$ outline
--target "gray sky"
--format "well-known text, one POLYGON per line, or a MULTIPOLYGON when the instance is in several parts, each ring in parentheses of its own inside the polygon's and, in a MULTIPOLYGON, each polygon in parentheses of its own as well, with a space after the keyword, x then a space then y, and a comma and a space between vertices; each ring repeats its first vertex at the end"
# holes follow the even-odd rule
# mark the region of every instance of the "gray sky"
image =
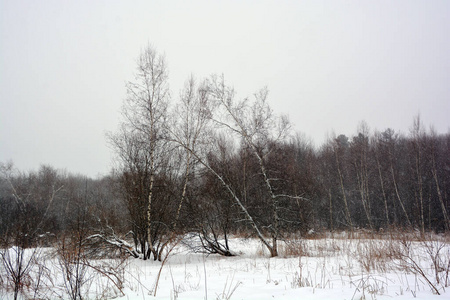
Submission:
POLYGON ((120 109, 125 93, 124 81, 131 80, 135 67, 135 60, 144 46, 149 42, 166 55, 169 66, 173 96, 177 96, 184 82, 191 73, 200 79, 214 73, 223 74, 243 98, 267 85, 270 91, 270 102, 277 112, 288 114, 296 129, 320 145, 328 133, 354 135, 360 121, 365 120, 372 130, 390 128, 407 133, 412 124, 413 117, 419 113, 425 126, 433 125, 439 133, 448 133, 450 125, 450 1, 317 1, 34 1, 0 0, 0 162, 12 160, 20 170, 36 169, 43 164, 90 176, 108 173, 111 167, 111 152, 106 142, 105 133, 116 129, 120 119, 120 109))

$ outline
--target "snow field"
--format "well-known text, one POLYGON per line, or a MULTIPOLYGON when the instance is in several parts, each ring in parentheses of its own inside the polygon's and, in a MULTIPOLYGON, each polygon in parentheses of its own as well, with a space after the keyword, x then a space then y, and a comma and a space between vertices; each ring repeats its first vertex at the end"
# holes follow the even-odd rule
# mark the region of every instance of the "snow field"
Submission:
MULTIPOLYGON (((280 243, 281 253, 292 253, 292 243, 301 246, 302 258, 292 256, 271 258, 258 240, 246 240, 234 238, 230 247, 241 254, 235 257, 223 257, 215 255, 194 254, 181 247, 171 256, 162 271, 156 295, 153 294, 156 276, 160 265, 155 266, 155 263, 135 260, 130 264, 129 269, 140 273, 141 283, 145 285, 148 292, 143 294, 137 283, 121 299, 393 299, 429 299, 433 294, 426 281, 418 275, 405 269, 400 261, 382 256, 382 251, 392 244, 390 240, 350 239, 335 239, 327 238, 285 243, 280 243)), ((429 276, 433 277, 432 267, 420 242, 412 242, 416 260, 423 266, 429 276)), ((443 286, 439 293, 450 296, 443 286)), ((450 253, 450 247, 446 244, 443 253, 450 253)))
MULTIPOLYGON (((115 297, 120 300, 147 299, 353 299, 413 299, 448 298, 448 263, 450 259, 450 245, 445 238, 435 236, 432 241, 425 242, 412 239, 403 241, 384 238, 370 239, 366 238, 350 239, 345 236, 336 236, 317 239, 291 240, 285 243, 281 241, 279 247, 280 257, 270 258, 266 250, 258 240, 236 238, 230 239, 230 248, 240 255, 233 257, 225 257, 191 252, 183 243, 176 245, 161 270, 161 263, 151 260, 127 259, 121 266, 119 260, 92 260, 92 265, 109 266, 106 270, 119 272, 123 281, 122 292, 104 275, 88 268, 82 287, 82 296, 87 299, 109 299, 115 297), (427 279, 436 287, 441 296, 436 296, 427 279), (422 275, 412 268, 414 262, 424 274, 422 275), (439 259, 432 260, 430 253, 438 254, 439 259), (399 256, 398 251, 405 253, 405 257, 399 256), (159 272, 160 274, 155 296, 156 284, 159 272)), ((45 267, 45 274, 41 276, 41 281, 38 296, 43 299, 69 298, 58 260, 53 254, 53 249, 42 249, 38 259, 45 267)), ((12 293, 6 289, 6 277, 2 268, 2 286, 0 290, 0 299, 12 299, 12 293)), ((22 299, 33 298, 33 283, 27 291, 25 295, 21 295, 22 299)), ((42 269, 35 265, 29 275, 35 278, 42 269)))

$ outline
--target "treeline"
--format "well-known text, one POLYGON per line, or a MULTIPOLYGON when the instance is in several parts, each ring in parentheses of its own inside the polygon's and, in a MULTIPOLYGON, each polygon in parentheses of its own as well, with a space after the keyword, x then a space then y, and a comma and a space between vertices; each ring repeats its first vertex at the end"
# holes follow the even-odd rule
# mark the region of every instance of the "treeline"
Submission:
POLYGON ((96 247, 108 246, 119 248, 135 257, 161 259, 169 246, 188 233, 198 242, 191 242, 192 249, 225 255, 234 255, 227 238, 234 233, 258 237, 273 257, 278 255, 277 243, 293 233, 324 230, 349 230, 364 228, 375 231, 397 229, 419 230, 422 234, 426 231, 449 231, 450 154, 450 134, 440 135, 425 129, 417 116, 407 136, 388 129, 381 132, 370 132, 366 124, 362 122, 354 136, 332 136, 318 149, 293 131, 287 118, 274 113, 267 102, 268 92, 265 88, 256 93, 252 99, 236 99, 235 92, 222 77, 212 76, 200 82, 190 78, 177 98, 173 99, 168 86, 168 73, 164 57, 148 46, 139 57, 135 80, 127 84, 127 96, 124 102, 122 123, 118 131, 107 136, 116 156, 115 167, 110 176, 96 180, 70 175, 44 166, 37 172, 20 174, 3 164, 0 197, 0 233, 4 242, 13 233, 32 239, 50 235, 61 236, 83 228, 85 242, 96 247))
POLYGON ((116 180, 112 177, 108 176, 101 179, 91 179, 84 176, 71 174, 46 165, 41 166, 38 171, 22 172, 14 168, 13 163, 0 163, 0 241, 2 246, 14 244, 26 247, 34 247, 38 241, 46 244, 50 244, 65 235, 69 235, 74 231, 79 230, 81 226, 95 230, 108 224, 118 228, 125 226, 126 214, 123 202, 118 196, 116 180))
POLYGON ((426 131, 420 122, 420 118, 416 117, 411 128, 411 132, 406 136, 395 132, 391 129, 370 134, 366 125, 362 124, 356 135, 350 138, 343 135, 331 139, 316 153, 321 191, 321 215, 318 219, 329 228, 358 227, 376 230, 393 228, 415 228, 423 232, 427 230, 443 231, 449 229, 448 215, 450 183, 450 134, 438 135, 432 130, 426 131), (324 195, 329 195, 327 204, 324 195))

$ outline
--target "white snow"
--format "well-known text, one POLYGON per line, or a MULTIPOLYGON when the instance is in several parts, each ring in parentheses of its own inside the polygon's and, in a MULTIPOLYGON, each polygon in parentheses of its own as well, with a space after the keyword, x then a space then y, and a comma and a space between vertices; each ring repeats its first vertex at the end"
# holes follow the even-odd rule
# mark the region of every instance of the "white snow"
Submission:
MULTIPOLYGON (((161 263, 152 260, 128 259, 123 273, 125 280, 122 296, 112 284, 107 285, 104 277, 92 275, 92 282, 87 282, 85 296, 90 299, 96 298, 107 286, 109 298, 115 295, 121 300, 144 299, 336 299, 446 299, 450 297, 449 289, 442 281, 437 285, 431 259, 423 242, 411 241, 411 257, 418 263, 425 274, 438 289, 442 296, 435 296, 430 286, 423 277, 402 267, 401 260, 387 258, 383 263, 382 254, 390 242, 385 239, 352 239, 335 237, 319 239, 300 240, 296 243, 280 244, 280 257, 271 258, 258 240, 234 238, 230 241, 230 247, 241 255, 233 257, 226 257, 193 253, 182 244, 176 246, 161 269, 161 263), (302 256, 291 256, 293 249, 301 249, 302 256), (160 270, 161 272, 155 296, 154 296, 157 277, 160 270), (375 259, 377 255, 381 256, 381 260, 375 259)), ((58 292, 47 291, 44 295, 51 299, 59 297, 68 298, 64 293, 63 281, 58 275, 59 270, 55 257, 42 255, 40 260, 46 260, 45 264, 55 279, 52 285, 48 284, 48 288, 58 292)), ((450 260, 450 245, 442 240, 440 252, 442 264, 450 260)), ((12 294, 3 288, 0 291, 0 299, 12 299, 12 294)), ((444 279, 446 273, 437 274, 444 279)), ((395 245, 400 245, 396 240, 395 245)))

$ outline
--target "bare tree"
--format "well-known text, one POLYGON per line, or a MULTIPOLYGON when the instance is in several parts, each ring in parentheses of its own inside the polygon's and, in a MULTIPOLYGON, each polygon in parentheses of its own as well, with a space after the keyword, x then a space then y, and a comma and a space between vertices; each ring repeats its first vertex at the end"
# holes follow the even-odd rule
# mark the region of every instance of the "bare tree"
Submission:
POLYGON ((441 189, 438 176, 438 169, 436 161, 437 160, 438 144, 439 139, 436 132, 433 128, 430 131, 430 144, 431 152, 430 150, 431 166, 431 171, 432 175, 435 185, 436 189, 437 197, 439 201, 444 219, 444 227, 446 231, 450 231, 450 225, 449 216, 445 204, 444 198, 441 189))
POLYGON ((267 160, 271 152, 270 144, 282 142, 289 136, 290 130, 290 123, 286 117, 277 117, 267 103, 268 95, 267 87, 254 94, 254 102, 247 99, 240 101, 235 101, 235 94, 233 89, 226 86, 223 77, 212 76, 210 83, 210 92, 215 102, 215 109, 212 118, 214 122, 223 130, 239 139, 249 148, 251 153, 256 159, 259 166, 259 170, 265 185, 266 190, 270 200, 271 214, 271 221, 268 227, 272 241, 270 242, 263 236, 247 209, 242 203, 235 193, 235 200, 245 213, 249 222, 256 231, 258 236, 267 248, 272 256, 278 256, 277 242, 280 236, 280 199, 285 198, 299 199, 304 197, 296 195, 289 195, 279 192, 274 186, 275 179, 267 168, 267 160))
POLYGON ((399 139, 397 134, 395 134, 393 130, 389 129, 383 132, 383 141, 387 148, 387 156, 389 164, 389 171, 392 182, 393 188, 394 186, 395 195, 401 207, 403 213, 405 217, 408 227, 412 228, 412 224, 408 213, 406 208, 406 204, 402 196, 401 196, 398 176, 397 174, 399 173, 395 165, 397 158, 396 151, 398 146, 397 144, 399 139))
POLYGON ((414 158, 414 167, 413 167, 416 179, 416 189, 415 198, 417 199, 419 210, 420 231, 423 237, 425 229, 424 206, 424 197, 423 174, 422 166, 423 158, 423 146, 422 144, 425 133, 419 115, 414 118, 413 126, 411 129, 411 133, 412 137, 411 142, 411 146, 414 158))
POLYGON ((163 174, 162 170, 167 166, 167 144, 165 126, 170 96, 168 84, 168 71, 164 56, 158 54, 151 46, 146 46, 137 60, 137 69, 134 82, 127 82, 127 93, 122 114, 124 118, 120 131, 109 136, 112 145, 118 155, 119 168, 124 177, 124 182, 126 186, 128 207, 134 223, 135 242, 140 244, 144 259, 148 259, 151 253, 157 258, 158 254, 154 246, 158 241, 154 240, 155 236, 152 219, 156 213, 154 209, 155 201, 155 183, 159 174, 163 174))
POLYGON ((347 224, 353 231, 353 225, 348 203, 347 194, 344 184, 343 166, 345 166, 342 161, 343 152, 345 151, 348 146, 348 138, 343 135, 339 135, 333 142, 333 151, 334 151, 339 180, 339 184, 342 194, 344 203, 345 215, 347 224))
POLYGON ((358 191, 359 189, 360 198, 368 223, 370 229, 373 230, 374 228, 371 215, 370 190, 369 189, 369 162, 368 162, 370 153, 369 152, 369 132, 367 124, 363 122, 359 125, 358 135, 354 137, 350 146, 352 154, 352 163, 356 175, 357 187, 358 191))
POLYGON ((169 138, 182 152, 179 164, 181 166, 179 174, 182 179, 181 191, 175 217, 172 224, 172 231, 175 232, 180 216, 181 209, 184 202, 186 200, 188 187, 196 166, 198 163, 193 153, 199 152, 199 148, 204 148, 208 140, 207 127, 210 114, 208 99, 208 92, 204 82, 198 85, 192 75, 185 84, 184 88, 180 94, 180 101, 175 107, 172 114, 173 118, 168 129, 169 133, 169 138))
POLYGON ((382 135, 378 132, 376 132, 374 136, 374 142, 373 140, 374 148, 374 154, 376 162, 378 178, 379 178, 382 195, 383 199, 385 216, 386 228, 390 227, 390 222, 388 204, 388 199, 385 186, 385 180, 383 176, 381 161, 380 157, 382 152, 381 147, 382 149, 382 135))

